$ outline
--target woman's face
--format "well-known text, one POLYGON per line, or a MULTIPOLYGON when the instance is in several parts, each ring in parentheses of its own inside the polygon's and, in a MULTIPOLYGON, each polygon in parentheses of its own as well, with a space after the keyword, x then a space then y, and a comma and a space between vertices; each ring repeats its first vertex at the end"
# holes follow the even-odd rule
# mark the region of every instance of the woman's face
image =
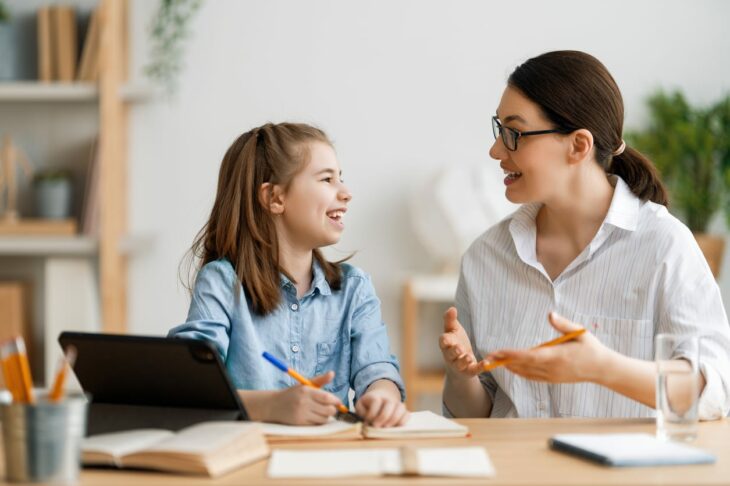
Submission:
MULTIPOLYGON (((505 173, 506 198, 513 203, 546 202, 560 188, 565 178, 564 172, 567 168, 566 158, 567 148, 565 137, 560 134, 552 133, 519 137, 516 150, 511 151, 506 148, 501 137, 496 139, 489 152, 492 158, 500 161, 500 165, 505 173)), ((544 116, 538 106, 516 89, 508 86, 503 93, 496 115, 504 128, 512 128, 522 132, 542 130, 549 130, 555 128, 544 116)))
POLYGON ((313 249, 338 243, 344 228, 343 218, 352 195, 341 179, 341 172, 334 150, 330 145, 320 142, 314 142, 309 145, 310 161, 292 180, 283 197, 284 207, 281 217, 282 228, 291 245, 301 248, 313 249))

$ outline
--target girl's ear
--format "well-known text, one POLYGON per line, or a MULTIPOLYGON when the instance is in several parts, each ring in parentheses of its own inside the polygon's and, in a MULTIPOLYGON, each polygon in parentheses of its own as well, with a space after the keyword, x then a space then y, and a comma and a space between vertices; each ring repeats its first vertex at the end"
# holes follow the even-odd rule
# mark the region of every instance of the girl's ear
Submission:
POLYGON ((259 189, 259 201, 262 206, 273 214, 282 214, 284 211, 284 203, 283 192, 281 186, 267 182, 261 185, 259 189))
POLYGON ((568 157, 569 159, 569 163, 574 164, 579 163, 586 159, 591 153, 594 142, 593 137, 590 131, 586 129, 578 129, 570 134, 570 144, 568 157))

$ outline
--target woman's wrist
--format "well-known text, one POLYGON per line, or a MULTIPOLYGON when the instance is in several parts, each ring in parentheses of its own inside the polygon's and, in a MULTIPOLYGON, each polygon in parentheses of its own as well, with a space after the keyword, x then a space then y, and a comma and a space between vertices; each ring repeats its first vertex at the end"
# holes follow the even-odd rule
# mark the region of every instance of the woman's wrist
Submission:
POLYGON ((608 388, 612 388, 612 382, 616 371, 620 365, 619 361, 622 355, 606 347, 602 346, 591 362, 591 366, 586 376, 586 381, 594 383, 608 388))

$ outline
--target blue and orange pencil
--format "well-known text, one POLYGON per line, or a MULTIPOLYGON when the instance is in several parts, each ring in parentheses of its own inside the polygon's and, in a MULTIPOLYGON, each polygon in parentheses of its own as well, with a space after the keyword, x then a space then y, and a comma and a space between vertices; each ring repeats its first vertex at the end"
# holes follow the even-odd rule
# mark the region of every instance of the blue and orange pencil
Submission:
MULTIPOLYGON (((307 378, 298 373, 297 371, 291 368, 274 356, 267 352, 263 352, 262 356, 280 370, 288 374, 303 385, 318 389, 318 387, 307 378)), ((344 404, 340 402, 337 407, 341 415, 345 416, 347 419, 361 422, 364 420, 356 414, 350 411, 344 404)))

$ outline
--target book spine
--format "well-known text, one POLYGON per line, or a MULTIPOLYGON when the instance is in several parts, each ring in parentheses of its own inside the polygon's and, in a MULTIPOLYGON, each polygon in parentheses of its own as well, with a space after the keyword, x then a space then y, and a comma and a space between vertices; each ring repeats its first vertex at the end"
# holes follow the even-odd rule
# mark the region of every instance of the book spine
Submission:
POLYGON ((52 29, 55 35, 55 48, 58 70, 58 81, 71 82, 75 79, 75 71, 77 63, 77 32, 75 12, 72 7, 64 6, 57 6, 52 8, 52 13, 51 17, 54 28, 52 29))
POLYGON ((54 78, 53 53, 51 43, 52 36, 51 15, 51 8, 46 6, 38 9, 37 14, 37 38, 38 60, 38 80, 45 82, 51 82, 54 78))

